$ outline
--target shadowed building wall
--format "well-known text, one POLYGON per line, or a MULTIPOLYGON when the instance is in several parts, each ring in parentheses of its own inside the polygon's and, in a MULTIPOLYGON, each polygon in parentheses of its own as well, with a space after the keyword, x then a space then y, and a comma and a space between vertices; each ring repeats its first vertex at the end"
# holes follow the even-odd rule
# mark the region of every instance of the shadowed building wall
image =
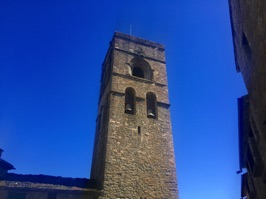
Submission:
POLYGON ((266 1, 262 0, 229 0, 230 12, 233 38, 236 68, 238 72, 241 72, 248 92, 249 94, 238 99, 239 119, 239 135, 240 169, 247 169, 247 173, 242 175, 241 193, 242 197, 246 197, 252 199, 264 199, 266 195, 266 174, 265 170, 266 156, 266 77, 266 1))

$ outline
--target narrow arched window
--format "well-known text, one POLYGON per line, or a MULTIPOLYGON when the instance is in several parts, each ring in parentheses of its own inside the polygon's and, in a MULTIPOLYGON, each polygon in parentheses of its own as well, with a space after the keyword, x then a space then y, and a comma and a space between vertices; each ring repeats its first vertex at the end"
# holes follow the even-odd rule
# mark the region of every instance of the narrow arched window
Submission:
POLYGON ((130 114, 135 114, 135 90, 132 88, 127 88, 125 92, 125 113, 130 114))
POLYGON ((151 92, 150 92, 146 94, 147 111, 147 116, 148 118, 152 118, 156 119, 157 117, 157 99, 155 94, 151 92))

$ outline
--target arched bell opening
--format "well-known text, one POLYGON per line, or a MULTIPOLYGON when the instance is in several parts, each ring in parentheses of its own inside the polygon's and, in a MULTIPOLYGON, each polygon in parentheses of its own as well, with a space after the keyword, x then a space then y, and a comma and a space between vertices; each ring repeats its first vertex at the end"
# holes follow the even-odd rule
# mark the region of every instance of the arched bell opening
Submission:
POLYGON ((151 68, 148 62, 143 59, 143 58, 138 57, 131 59, 131 65, 130 63, 131 68, 131 72, 132 76, 149 80, 152 80, 152 76, 153 76, 151 68))
POLYGON ((150 92, 146 94, 147 111, 147 116, 148 118, 152 118, 157 119, 157 99, 155 94, 151 92, 150 92))
POLYGON ((135 114, 135 91, 134 89, 129 87, 130 88, 126 88, 125 93, 125 113, 130 114, 135 114))

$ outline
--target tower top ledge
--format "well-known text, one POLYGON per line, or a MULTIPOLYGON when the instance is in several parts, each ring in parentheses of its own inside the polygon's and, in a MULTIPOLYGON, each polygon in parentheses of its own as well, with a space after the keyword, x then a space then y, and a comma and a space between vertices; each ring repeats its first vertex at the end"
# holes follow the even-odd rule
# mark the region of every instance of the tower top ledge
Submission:
POLYGON ((163 51, 165 50, 164 45, 151 41, 137 37, 126 34, 119 32, 115 32, 113 38, 113 39, 116 38, 121 38, 125 40, 131 41, 132 42, 137 43, 148 46, 155 48, 159 48, 157 49, 163 51))

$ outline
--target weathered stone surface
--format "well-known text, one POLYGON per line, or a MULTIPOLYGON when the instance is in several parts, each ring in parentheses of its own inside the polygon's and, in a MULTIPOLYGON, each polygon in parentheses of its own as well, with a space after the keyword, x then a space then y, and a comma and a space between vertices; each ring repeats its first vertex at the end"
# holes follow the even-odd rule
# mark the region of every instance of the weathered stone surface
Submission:
POLYGON ((99 103, 98 122, 96 133, 93 163, 92 168, 91 178, 95 178, 101 182, 104 192, 103 198, 178 198, 176 173, 173 146, 169 104, 164 48, 161 44, 156 43, 130 36, 119 33, 115 33, 103 66, 102 85, 105 85, 102 91, 99 103), (132 76, 132 60, 135 58, 144 61, 149 64, 152 74, 151 79, 148 79, 132 76), (136 95, 135 109, 135 114, 129 114, 125 113, 125 90, 129 87, 134 88, 136 95), (157 119, 147 117, 147 107, 146 94, 153 91, 157 98, 157 119))

